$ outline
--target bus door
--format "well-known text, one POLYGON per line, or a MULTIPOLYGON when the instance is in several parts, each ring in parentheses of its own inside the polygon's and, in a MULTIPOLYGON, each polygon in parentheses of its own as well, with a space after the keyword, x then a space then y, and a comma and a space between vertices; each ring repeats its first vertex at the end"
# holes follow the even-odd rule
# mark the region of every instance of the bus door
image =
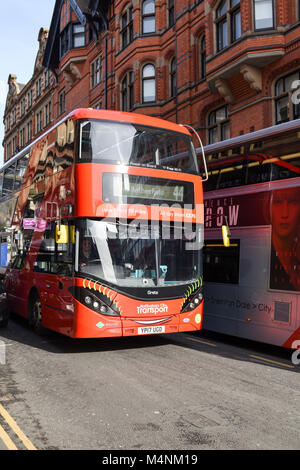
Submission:
MULTIPOLYGON (((68 237, 64 239, 57 239, 56 234, 58 225, 52 221, 45 234, 40 246, 39 253, 34 264, 34 269, 36 285, 40 293, 42 306, 42 322, 43 326, 57 331, 64 334, 70 334, 72 330, 74 315, 74 304, 70 289, 73 284, 73 273, 74 245, 73 240, 68 237)), ((68 234, 69 224, 62 225, 68 234)))

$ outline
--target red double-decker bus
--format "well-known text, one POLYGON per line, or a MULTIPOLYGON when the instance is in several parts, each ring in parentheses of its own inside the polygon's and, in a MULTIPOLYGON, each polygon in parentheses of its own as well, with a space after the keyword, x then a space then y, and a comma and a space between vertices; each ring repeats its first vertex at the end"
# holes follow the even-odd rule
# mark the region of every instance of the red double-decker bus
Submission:
POLYGON ((1 189, 0 212, 1 247, 1 264, 5 269, 5 286, 10 310, 29 319, 30 324, 37 332, 45 327, 75 338, 125 336, 201 330, 203 314, 202 272, 203 212, 202 179, 199 175, 197 160, 191 135, 185 127, 159 119, 128 113, 78 108, 4 165, 0 173, 1 189))

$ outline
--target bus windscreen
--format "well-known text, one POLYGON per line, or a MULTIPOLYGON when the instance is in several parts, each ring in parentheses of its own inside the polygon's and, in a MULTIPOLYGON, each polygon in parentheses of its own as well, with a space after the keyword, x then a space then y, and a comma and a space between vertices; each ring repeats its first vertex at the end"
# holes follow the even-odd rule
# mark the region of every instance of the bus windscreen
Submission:
POLYGON ((121 164, 127 166, 131 165, 136 166, 159 168, 189 172, 198 172, 197 161, 191 137, 185 134, 171 131, 164 129, 145 126, 135 124, 106 121, 85 120, 80 123, 80 141, 79 162, 92 162, 121 164))
POLYGON ((202 274, 201 250, 199 250, 196 242, 195 249, 190 249, 189 241, 197 236, 197 229, 192 227, 178 228, 169 225, 163 226, 150 226, 133 222, 129 224, 116 224, 98 220, 85 219, 79 222, 79 257, 77 269, 78 271, 118 286, 141 288, 156 286, 161 287, 189 284, 198 280, 202 274))

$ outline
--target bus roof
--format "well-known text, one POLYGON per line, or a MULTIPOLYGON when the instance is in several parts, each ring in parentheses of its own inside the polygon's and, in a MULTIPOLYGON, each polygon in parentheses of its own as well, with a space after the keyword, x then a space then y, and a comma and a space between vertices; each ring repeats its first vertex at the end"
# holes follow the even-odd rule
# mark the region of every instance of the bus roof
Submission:
POLYGON ((23 155, 37 142, 58 126, 68 119, 74 118, 75 119, 96 119, 109 120, 117 122, 122 122, 142 125, 161 128, 172 131, 183 133, 189 136, 191 135, 186 127, 163 119, 149 116, 141 114, 118 111, 87 108, 76 108, 57 122, 50 128, 27 145, 11 158, 4 163, 0 168, 0 172, 4 170, 23 155))
MULTIPOLYGON (((298 129, 300 130, 300 119, 296 119, 285 123, 279 124, 266 128, 253 132, 235 137, 229 139, 205 146, 205 150, 206 154, 220 151, 228 148, 245 144, 276 136, 277 137, 284 133, 294 131, 298 129)), ((197 153, 201 152, 201 148, 196 148, 197 153)))
POLYGON ((97 109, 89 108, 79 108, 72 111, 66 118, 85 119, 95 119, 108 120, 120 122, 129 123, 148 126, 161 128, 172 131, 177 132, 183 133, 187 135, 190 135, 189 131, 184 127, 178 124, 159 118, 141 114, 118 111, 97 109))

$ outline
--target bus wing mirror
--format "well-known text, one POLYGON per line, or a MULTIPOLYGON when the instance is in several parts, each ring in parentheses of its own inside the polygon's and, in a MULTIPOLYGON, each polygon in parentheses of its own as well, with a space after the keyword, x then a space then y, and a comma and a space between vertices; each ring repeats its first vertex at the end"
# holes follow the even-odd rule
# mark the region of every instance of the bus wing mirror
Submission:
POLYGON ((225 247, 229 247, 230 245, 230 231, 228 225, 223 225, 222 228, 222 233, 223 243, 225 247))
MULTIPOLYGON (((180 124, 180 126, 187 128, 190 132, 193 132, 196 136, 199 142, 202 154, 203 166, 204 166, 205 178, 202 177, 202 181, 204 182, 208 180, 208 172, 207 167, 205 154, 204 147, 202 143, 202 141, 198 133, 194 128, 189 125, 184 124, 180 124)), ((197 154, 197 151, 196 152, 197 154)), ((199 172, 199 169, 198 170, 199 172)))
POLYGON ((62 225, 58 226, 57 224, 56 229, 56 243, 59 244, 67 244, 69 240, 69 234, 68 225, 62 225))

